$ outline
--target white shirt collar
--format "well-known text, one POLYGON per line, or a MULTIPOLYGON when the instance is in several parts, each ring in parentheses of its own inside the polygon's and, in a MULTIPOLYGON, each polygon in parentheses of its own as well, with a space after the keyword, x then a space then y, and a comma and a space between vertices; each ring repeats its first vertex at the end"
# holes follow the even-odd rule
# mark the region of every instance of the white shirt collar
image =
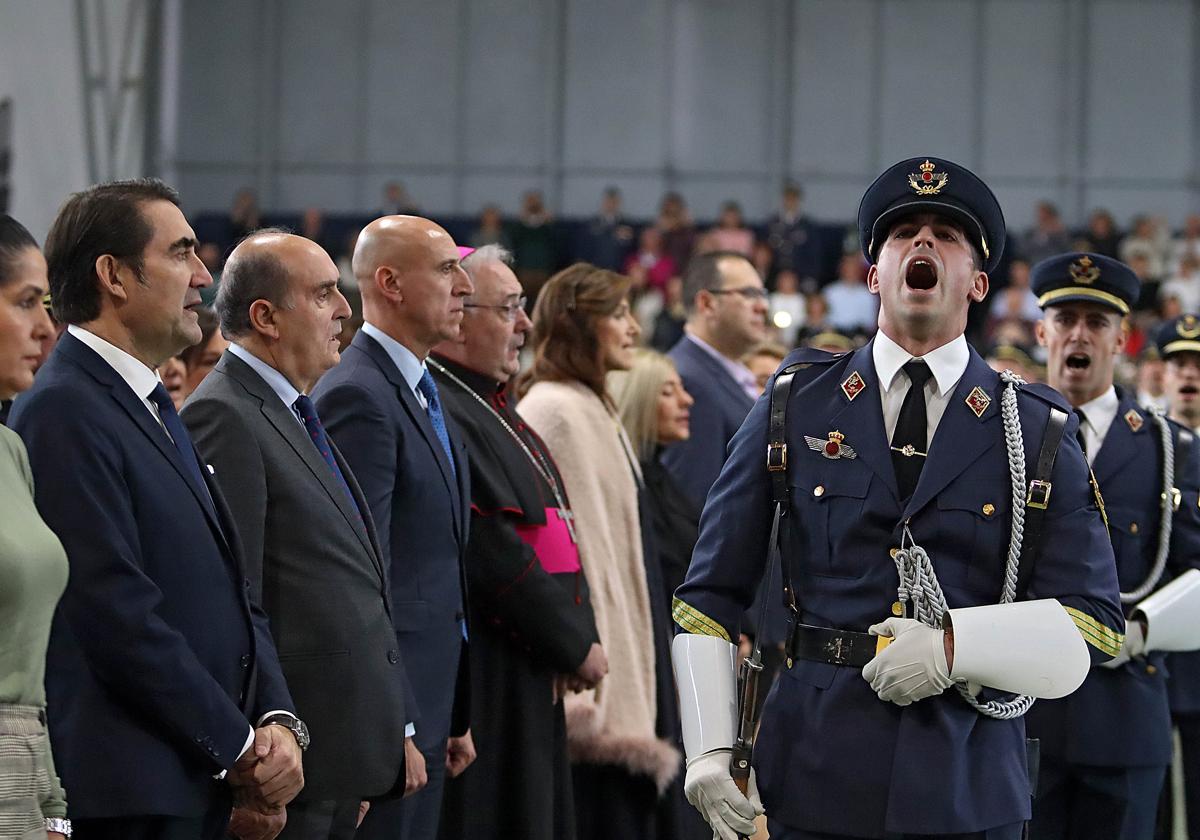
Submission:
POLYGON ((294 403, 301 394, 282 373, 258 357, 249 350, 233 342, 228 346, 228 351, 251 367, 271 388, 289 410, 295 413, 294 403))
MULTIPOLYGON (((950 394, 964 373, 970 358, 970 350, 964 335, 960 335, 953 340, 920 357, 927 363, 935 379, 937 395, 944 397, 950 394)), ((881 389, 890 391, 902 366, 915 357, 901 347, 880 329, 876 334, 872 347, 872 355, 881 389)))
POLYGON ((1091 427, 1091 431, 1100 442, 1105 438, 1119 408, 1119 399, 1114 387, 1110 386, 1104 393, 1092 400, 1076 408, 1086 419, 1086 425, 1091 427))
POLYGON ((360 330, 374 340, 385 350, 414 394, 418 393, 417 388, 426 370, 425 362, 417 358, 414 353, 398 341, 370 322, 364 322, 360 330))
POLYGON ((146 400, 154 389, 161 381, 157 372, 127 352, 82 327, 73 324, 68 326, 68 332, 95 352, 116 371, 139 399, 146 400))

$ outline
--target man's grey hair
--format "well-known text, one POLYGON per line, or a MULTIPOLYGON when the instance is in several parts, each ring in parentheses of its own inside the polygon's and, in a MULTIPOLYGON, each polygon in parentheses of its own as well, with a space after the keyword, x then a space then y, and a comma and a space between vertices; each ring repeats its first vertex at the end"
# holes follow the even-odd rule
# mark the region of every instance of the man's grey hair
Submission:
POLYGON ((514 260, 513 253, 501 245, 492 243, 484 245, 478 248, 461 260, 461 265, 468 274, 473 279, 478 268, 490 262, 499 262, 505 265, 511 266, 514 260))

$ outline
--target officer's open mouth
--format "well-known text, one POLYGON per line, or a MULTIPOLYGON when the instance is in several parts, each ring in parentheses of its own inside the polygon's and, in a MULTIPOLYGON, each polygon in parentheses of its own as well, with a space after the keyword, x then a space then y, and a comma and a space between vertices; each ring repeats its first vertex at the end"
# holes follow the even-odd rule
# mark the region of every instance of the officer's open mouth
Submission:
POLYGON ((1193 385, 1185 385, 1180 387, 1179 393, 1184 396, 1195 396, 1200 394, 1200 388, 1193 385))
POLYGON ((935 265, 931 261, 921 258, 910 261, 906 274, 906 283, 911 289, 926 290, 933 288, 937 282, 937 274, 935 265))
POLYGON ((1090 365, 1091 360, 1088 355, 1080 353, 1067 355, 1066 362, 1067 368, 1078 369, 1087 369, 1090 365))

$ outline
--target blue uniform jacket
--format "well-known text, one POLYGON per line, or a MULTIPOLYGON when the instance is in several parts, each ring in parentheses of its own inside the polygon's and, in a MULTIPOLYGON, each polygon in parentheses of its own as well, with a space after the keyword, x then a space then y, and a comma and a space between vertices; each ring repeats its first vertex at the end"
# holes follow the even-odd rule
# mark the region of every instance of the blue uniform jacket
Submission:
MULTIPOLYGON (((1000 413, 1001 380, 974 351, 940 422, 916 491, 902 510, 884 428, 878 382, 869 346, 841 357, 812 350, 796 350, 784 363, 811 363, 795 375, 787 410, 788 476, 791 498, 783 535, 784 560, 790 564, 804 623, 861 632, 891 615, 899 578, 888 549, 899 546, 902 522, 909 519, 914 537, 930 554, 951 608, 999 602, 1010 530, 1011 487, 1000 413), (824 441, 836 429, 858 457, 831 460, 806 445, 805 435, 824 441), (977 386, 991 399, 979 417, 966 401, 977 386), (856 372, 863 387, 851 387, 856 372)), ((1014 823, 1031 815, 1024 723, 983 718, 952 690, 903 708, 878 699, 858 669, 798 659, 776 682, 767 699, 755 753, 758 782, 768 814, 787 826, 875 839, 889 833, 961 833, 1014 823)), ((730 455, 702 515, 699 540, 686 581, 677 592, 674 615, 682 630, 736 639, 740 619, 764 571, 772 508, 766 461, 768 397, 761 398, 732 442, 730 455)), ((1112 550, 1096 506, 1072 416, 1056 462, 1043 550, 1029 587, 1029 598, 1058 598, 1072 613, 1096 661, 1105 661, 1119 649, 1123 629, 1112 550)), ((1042 386, 1023 387, 1018 397, 1027 464, 1034 464, 1051 403, 1066 409, 1060 397, 1042 386)))
POLYGON ((59 772, 70 795, 70 817, 91 818, 149 815, 199 816, 230 792, 227 783, 213 781, 213 775, 232 766, 244 746, 252 721, 270 710, 294 710, 263 611, 250 600, 237 534, 216 482, 205 476, 214 507, 209 508, 163 428, 115 370, 83 342, 64 334, 33 386, 15 405, 10 424, 24 439, 36 479, 36 501, 41 515, 62 541, 70 563, 70 579, 52 625, 46 676, 50 733, 59 772))
MULTIPOLYGON (((1026 718, 1029 734, 1040 739, 1042 753, 1066 762, 1099 766, 1166 766, 1171 762, 1172 748, 1167 689, 1168 677, 1163 654, 1153 653, 1114 669, 1094 668, 1079 691, 1061 700, 1037 702, 1026 718)), ((1159 428, 1132 396, 1121 391, 1117 414, 1092 465, 1103 497, 1122 591, 1131 591, 1142 585, 1152 568, 1158 545, 1161 519, 1162 465, 1159 442, 1159 428)), ((1177 459, 1187 457, 1188 472, 1180 480, 1183 498, 1173 520, 1170 553, 1163 583, 1188 568, 1200 565, 1200 507, 1196 506, 1200 485, 1200 445, 1193 437, 1190 454, 1178 449, 1179 425, 1172 423, 1177 459)))
POLYGON ((461 575, 469 527, 469 464, 462 436, 447 411, 443 412, 456 463, 452 469, 427 415, 382 345, 360 332, 343 354, 340 363, 322 377, 312 395, 323 423, 357 478, 377 527, 381 553, 388 560, 393 622, 410 684, 407 701, 417 729, 416 743, 424 749, 443 741, 447 734, 460 735, 467 729, 469 686, 463 642, 465 584, 461 575))

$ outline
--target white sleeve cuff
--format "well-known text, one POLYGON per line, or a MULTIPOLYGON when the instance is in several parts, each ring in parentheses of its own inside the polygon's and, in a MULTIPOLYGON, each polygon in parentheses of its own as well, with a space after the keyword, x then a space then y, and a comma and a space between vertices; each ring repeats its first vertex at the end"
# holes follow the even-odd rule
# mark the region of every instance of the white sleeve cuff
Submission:
MULTIPOLYGON (((250 728, 242 750, 238 753, 238 761, 251 749, 254 742, 255 734, 253 728, 250 728)), ((224 780, 227 774, 228 770, 223 770, 218 774, 214 775, 213 778, 218 781, 224 780)))
POLYGON ((414 736, 416 731, 414 723, 410 722, 406 724, 405 731, 405 737, 410 738, 414 736))

